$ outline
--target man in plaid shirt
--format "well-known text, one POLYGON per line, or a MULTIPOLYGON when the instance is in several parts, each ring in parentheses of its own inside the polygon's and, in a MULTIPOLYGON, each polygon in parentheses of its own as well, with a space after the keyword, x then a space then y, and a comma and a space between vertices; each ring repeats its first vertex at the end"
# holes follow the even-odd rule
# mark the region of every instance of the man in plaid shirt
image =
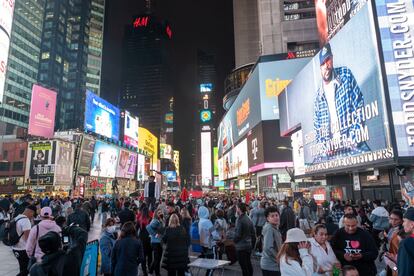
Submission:
POLYGON ((318 157, 319 161, 330 159, 334 157, 352 155, 363 152, 370 150, 365 142, 355 143, 356 133, 363 128, 363 113, 361 112, 364 106, 364 101, 362 93, 355 78, 349 68, 345 67, 333 68, 333 57, 329 42, 321 49, 319 54, 322 82, 317 92, 314 102, 314 126, 316 141, 325 145, 326 151, 318 157), (334 149, 329 147, 333 141, 342 142, 342 146, 334 149), (350 123, 350 118, 353 118, 350 123))

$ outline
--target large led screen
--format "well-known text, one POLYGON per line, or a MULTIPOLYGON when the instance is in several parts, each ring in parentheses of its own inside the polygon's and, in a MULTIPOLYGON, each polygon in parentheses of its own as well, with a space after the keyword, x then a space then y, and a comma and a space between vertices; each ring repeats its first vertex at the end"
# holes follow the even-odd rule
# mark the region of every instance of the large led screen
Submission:
POLYGON ((118 108, 91 92, 87 90, 86 94, 85 113, 85 130, 93 132, 115 140, 119 140, 119 130, 120 112, 118 108))
POLYGON ((73 167, 75 151, 75 145, 68 142, 58 141, 58 145, 57 149, 56 160, 55 172, 54 183, 56 185, 65 185, 67 186, 72 184, 73 180, 73 167))
POLYGON ((202 184, 206 186, 211 184, 212 182, 212 162, 211 153, 212 149, 211 136, 211 132, 201 132, 201 168, 202 180, 202 184))
POLYGON ((167 144, 160 143, 160 158, 167 159, 172 159, 173 155, 173 150, 171 145, 167 144))
POLYGON ((25 178, 29 180, 30 184, 34 185, 38 185, 47 184, 52 185, 54 182, 55 169, 56 151, 56 141, 46 141, 42 142, 28 142, 28 151, 26 163, 26 167, 25 178))
POLYGON ((30 111, 28 133, 32 135, 37 136, 48 138, 52 138, 54 134, 56 104, 57 93, 54 91, 45 88, 38 85, 33 85, 32 90, 31 107, 30 111))
POLYGON ((7 66, 9 50, 11 33, 12 26, 15 1, 13 0, 0 0, 0 104, 3 100, 3 96, 4 92, 7 66))
POLYGON ((138 135, 139 121, 138 117, 131 116, 129 112, 125 110, 124 127, 124 143, 129 146, 138 147, 138 135))
POLYGON ((116 146, 105 143, 100 141, 96 141, 95 145, 93 158, 92 161, 91 176, 105 177, 114 178, 116 175, 116 171, 118 162, 119 150, 116 146))
POLYGON ((399 1, 375 0, 380 31, 381 40, 390 100, 398 153, 400 157, 410 157, 414 156, 414 87, 414 60, 412 39, 414 35, 414 2, 406 0, 399 1))
POLYGON ((220 159, 219 160, 219 180, 225 180, 249 173, 248 158, 248 154, 247 139, 244 139, 237 145, 220 159))
POLYGON ((94 153, 95 141, 93 138, 87 137, 85 134, 83 137, 80 155, 78 165, 78 174, 83 175, 89 175, 90 173, 93 156, 94 153))
POLYGON ((134 178, 137 165, 137 158, 138 158, 136 153, 124 150, 120 150, 119 161, 118 163, 116 176, 122 178, 134 178))
POLYGON ((145 129, 146 128, 139 127, 139 134, 138 149, 139 149, 148 153, 147 154, 151 156, 152 162, 152 169, 156 170, 158 165, 158 140, 156 136, 152 134, 149 130, 145 129))
POLYGON ((371 164, 385 162, 393 157, 393 151, 390 140, 384 97, 384 91, 371 5, 365 5, 320 51, 312 60, 297 76, 279 97, 279 104, 281 111, 281 135, 288 135, 301 128, 303 132, 303 141, 305 165, 305 174, 314 174, 320 172, 337 171, 343 169, 347 170, 365 164, 371 164))

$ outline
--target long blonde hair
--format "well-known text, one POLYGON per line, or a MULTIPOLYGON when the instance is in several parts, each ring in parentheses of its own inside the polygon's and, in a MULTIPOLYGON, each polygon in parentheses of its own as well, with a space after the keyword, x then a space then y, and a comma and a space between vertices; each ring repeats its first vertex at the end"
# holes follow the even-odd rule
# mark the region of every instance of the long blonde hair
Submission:
POLYGON ((180 222, 178 216, 176 214, 172 214, 169 220, 169 222, 168 227, 172 228, 176 228, 176 227, 180 226, 180 222))

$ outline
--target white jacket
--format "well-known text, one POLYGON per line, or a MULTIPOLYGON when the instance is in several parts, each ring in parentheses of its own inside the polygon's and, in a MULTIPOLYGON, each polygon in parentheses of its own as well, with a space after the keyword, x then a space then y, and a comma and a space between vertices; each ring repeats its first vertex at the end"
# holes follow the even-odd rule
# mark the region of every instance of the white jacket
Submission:
MULTIPOLYGON (((160 185, 159 183, 155 183, 155 197, 157 201, 160 197, 160 185)), ((148 180, 145 184, 144 189, 144 197, 146 197, 147 198, 149 194, 148 195, 149 191, 149 184, 148 180)))
POLYGON ((299 249, 300 257, 302 261, 302 266, 295 260, 288 258, 288 264, 286 261, 286 257, 284 254, 280 259, 280 271, 282 276, 312 276, 313 272, 314 272, 313 267, 313 259, 308 250, 309 249, 301 248, 303 249, 299 249))
POLYGON ((326 242, 327 252, 324 250, 314 238, 309 239, 311 246, 310 252, 313 257, 315 262, 316 262, 316 273, 320 268, 323 270, 328 272, 323 274, 317 274, 320 275, 331 275, 330 270, 331 272, 335 263, 339 263, 332 248, 328 242, 326 242))

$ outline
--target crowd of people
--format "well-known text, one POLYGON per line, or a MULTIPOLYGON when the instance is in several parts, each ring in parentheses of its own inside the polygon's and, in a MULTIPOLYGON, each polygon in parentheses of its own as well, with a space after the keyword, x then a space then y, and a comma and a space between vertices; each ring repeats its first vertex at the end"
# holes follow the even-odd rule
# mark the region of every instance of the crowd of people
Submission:
MULTIPOLYGON (((231 266, 238 261, 243 276, 248 276, 261 274, 265 276, 282 275, 290 276, 333 275, 353 276, 358 275, 414 275, 414 209, 407 206, 404 201, 394 204, 378 201, 362 201, 358 204, 333 200, 319 205, 313 200, 300 199, 279 201, 263 197, 227 195, 223 194, 194 199, 181 195, 161 197, 157 199, 142 197, 120 197, 76 199, 54 197, 32 198, 29 194, 15 201, 10 197, 0 200, 0 233, 3 243, 10 246, 19 264, 19 275, 80 275, 80 269, 91 225, 95 222, 102 225, 99 247, 101 258, 100 273, 105 276, 112 275, 117 276, 138 275, 140 266, 142 275, 161 275, 163 268, 170 275, 189 275, 190 254, 202 258, 228 260, 231 266), (262 271, 257 271, 252 263, 256 258, 262 271), (380 261, 386 268, 382 271, 376 271, 380 261)), ((208 270, 206 275, 213 275, 216 271, 208 270)))

